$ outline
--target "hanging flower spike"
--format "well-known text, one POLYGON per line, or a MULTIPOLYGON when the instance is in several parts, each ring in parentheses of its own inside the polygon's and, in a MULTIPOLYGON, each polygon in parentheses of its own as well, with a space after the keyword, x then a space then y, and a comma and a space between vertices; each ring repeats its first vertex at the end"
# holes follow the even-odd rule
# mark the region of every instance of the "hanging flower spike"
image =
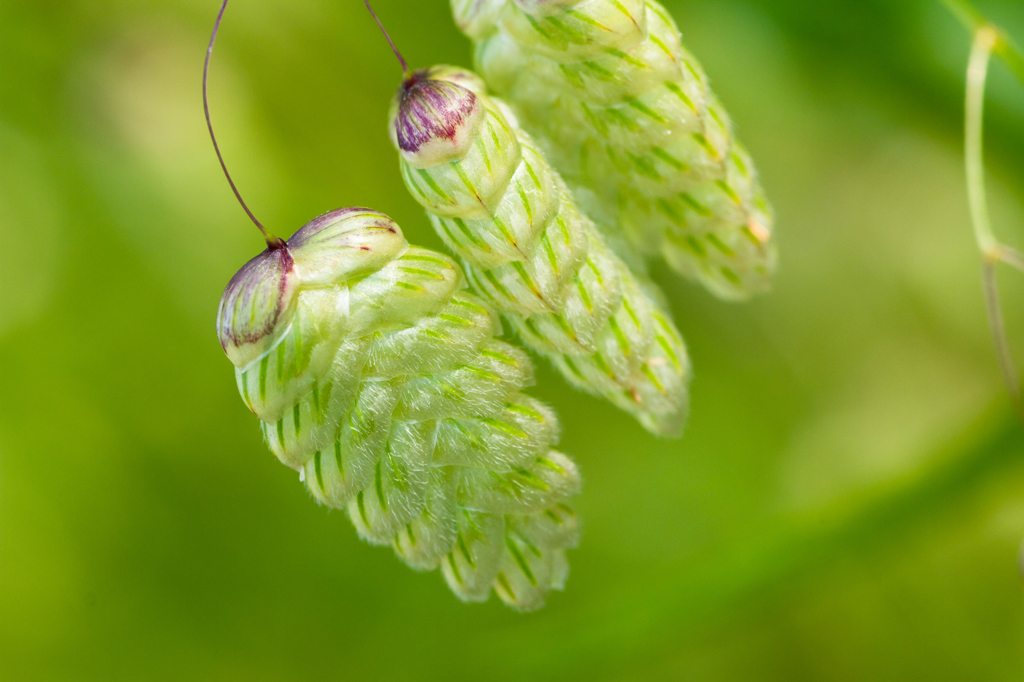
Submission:
POLYGON ((429 211, 433 225, 449 247, 465 261, 466 273, 474 290, 499 310, 529 347, 550 359, 573 385, 605 398, 634 415, 648 429, 660 435, 678 435, 687 414, 690 367, 685 347, 669 316, 643 290, 640 283, 619 257, 612 253, 589 219, 578 210, 573 196, 530 137, 519 128, 515 117, 503 103, 488 96, 482 82, 472 71, 442 66, 415 72, 405 80, 392 105, 390 135, 400 154, 401 171, 411 194, 429 211))
POLYGON ((397 225, 383 214, 367 209, 342 209, 314 219, 286 242, 278 241, 243 267, 226 288, 217 316, 217 330, 224 350, 236 368, 237 386, 246 405, 258 416, 267 444, 281 462, 300 472, 311 494, 323 505, 346 510, 361 537, 372 544, 391 545, 405 563, 418 570, 441 568, 451 589, 464 601, 485 601, 493 589, 508 605, 524 611, 541 607, 549 590, 563 588, 568 570, 565 551, 577 543, 577 519, 567 503, 581 485, 574 462, 552 448, 558 437, 557 419, 550 409, 520 391, 532 382, 532 365, 523 352, 494 338, 501 330, 496 316, 485 302, 466 291, 461 268, 442 254, 409 246, 397 225))

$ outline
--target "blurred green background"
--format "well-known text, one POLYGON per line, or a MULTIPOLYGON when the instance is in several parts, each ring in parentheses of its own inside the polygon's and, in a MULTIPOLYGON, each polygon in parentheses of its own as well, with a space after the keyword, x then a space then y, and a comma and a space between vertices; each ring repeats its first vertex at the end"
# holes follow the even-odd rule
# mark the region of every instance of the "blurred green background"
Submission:
MULTIPOLYGON (((1024 593, 1017 560, 1024 531, 1024 432, 1011 415, 988 330, 962 180, 962 88, 970 37, 935 0, 671 0, 668 4, 732 114, 777 208, 781 266, 774 293, 748 305, 728 305, 656 268, 696 363, 691 422, 684 441, 658 441, 607 405, 569 390, 544 366, 534 392, 558 408, 565 428, 561 447, 579 461, 586 481, 577 503, 586 527, 567 590, 536 615, 516 615, 497 603, 463 606, 437 575, 412 573, 387 550, 362 545, 343 514, 320 508, 266 449, 213 333, 215 308, 226 281, 263 246, 223 181, 204 128, 199 76, 217 0, 0 0, 0 680, 609 680, 1020 680, 1024 675, 1024 593)), ((235 1, 229 8, 212 69, 211 100, 222 146, 244 194, 263 223, 285 236, 322 211, 349 204, 376 207, 392 215, 416 244, 442 246, 403 187, 386 133, 386 112, 400 71, 359 0, 235 1)), ((994 220, 1007 242, 1024 244, 1024 90, 1001 65, 993 68, 987 139, 994 220)), ((377 9, 412 64, 470 63, 470 45, 452 26, 446 0, 376 0, 377 9)), ((1004 296, 1014 348, 1024 358, 1024 279, 1003 273, 1004 296)), ((1024 2, 992 0, 978 6, 1024 42, 1024 2)))

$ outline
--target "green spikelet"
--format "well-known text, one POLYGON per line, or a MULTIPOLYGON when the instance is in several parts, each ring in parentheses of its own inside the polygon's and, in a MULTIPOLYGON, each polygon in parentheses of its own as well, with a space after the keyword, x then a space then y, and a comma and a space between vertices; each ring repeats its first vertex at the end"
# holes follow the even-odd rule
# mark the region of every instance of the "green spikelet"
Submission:
POLYGON ((609 248, 589 220, 577 208, 572 194, 504 104, 487 96, 482 82, 471 72, 451 67, 437 67, 414 73, 402 86, 393 105, 390 130, 401 157, 401 171, 411 193, 428 211, 437 232, 466 263, 466 274, 475 291, 499 309, 529 347, 550 358, 572 384, 604 397, 636 416, 647 429, 666 436, 678 434, 686 417, 690 368, 685 347, 667 314, 643 290, 639 281, 609 248))
POLYGON ((501 326, 488 304, 465 290, 461 268, 442 254, 409 246, 398 227, 384 215, 367 209, 344 209, 316 218, 286 242, 266 251, 242 268, 225 290, 218 313, 218 335, 234 366, 242 399, 259 418, 267 443, 280 461, 299 472, 312 495, 322 504, 346 510, 361 537, 372 544, 391 545, 404 562, 420 571, 441 568, 452 590, 465 601, 483 601, 493 589, 508 604, 522 611, 541 607, 548 590, 562 588, 567 575, 565 551, 577 542, 577 520, 566 501, 578 491, 580 481, 574 462, 551 448, 559 436, 556 415, 521 390, 532 382, 532 365, 523 352, 494 338, 501 326))
POLYGON ((644 253, 661 255, 680 273, 698 280, 722 298, 741 299, 768 288, 776 258, 771 236, 773 218, 749 155, 733 137, 729 117, 710 89, 699 63, 682 46, 679 31, 668 12, 654 0, 451 0, 456 22, 476 43, 476 66, 490 87, 514 106, 526 129, 538 136, 589 212, 598 222, 621 225, 629 239, 644 253))

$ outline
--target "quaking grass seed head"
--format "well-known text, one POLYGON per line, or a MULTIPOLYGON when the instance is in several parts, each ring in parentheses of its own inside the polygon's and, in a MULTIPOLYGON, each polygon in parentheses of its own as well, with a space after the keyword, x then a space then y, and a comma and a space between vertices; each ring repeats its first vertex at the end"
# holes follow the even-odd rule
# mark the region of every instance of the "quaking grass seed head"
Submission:
POLYGON ((269 249, 244 267, 226 290, 218 324, 232 349, 240 338, 267 347, 261 357, 232 357, 242 400, 259 419, 268 447, 282 463, 300 472, 310 493, 320 504, 346 510, 360 537, 374 545, 392 545, 402 560, 418 570, 440 569, 454 593, 465 601, 485 601, 493 591, 514 609, 540 609, 549 591, 563 588, 568 568, 565 552, 577 543, 578 525, 567 500, 579 491, 580 477, 571 459, 553 449, 558 436, 557 418, 549 408, 521 392, 532 380, 532 367, 524 353, 495 338, 501 327, 484 301, 465 291, 461 271, 454 261, 439 253, 408 246, 398 226, 381 213, 367 209, 339 209, 311 221, 278 248, 269 249))
POLYGON ((602 396, 635 415, 650 431, 667 436, 679 435, 686 416, 689 367, 684 344, 668 318, 648 296, 623 262, 616 258, 532 141, 518 126, 515 115, 500 101, 490 97, 482 80, 471 72, 448 65, 416 72, 397 92, 391 118, 391 133, 401 157, 401 169, 409 191, 430 214, 436 231, 464 261, 470 287, 500 311, 527 346, 551 359, 573 385, 602 396), (424 148, 432 144, 451 152, 445 112, 438 107, 422 107, 409 93, 411 80, 418 87, 447 88, 483 111, 486 119, 457 155, 419 156, 410 161, 410 150, 400 144, 408 118, 416 119, 424 136, 417 142, 424 148))

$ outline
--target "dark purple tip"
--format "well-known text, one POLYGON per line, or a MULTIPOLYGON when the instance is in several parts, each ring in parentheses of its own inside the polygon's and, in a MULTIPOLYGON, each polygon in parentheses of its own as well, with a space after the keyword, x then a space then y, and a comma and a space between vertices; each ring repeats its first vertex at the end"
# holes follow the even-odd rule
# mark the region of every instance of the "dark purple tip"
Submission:
POLYGON ((227 351, 258 344, 274 334, 282 316, 290 307, 299 282, 294 269, 294 260, 290 251, 283 242, 276 248, 269 248, 247 263, 230 281, 223 295, 218 316, 217 327, 222 347, 227 351))
POLYGON ((462 125, 472 116, 477 106, 477 97, 473 92, 452 82, 431 79, 428 70, 421 70, 414 73, 403 83, 395 126, 398 145, 402 151, 415 154, 427 143, 440 138, 454 141, 462 125))

